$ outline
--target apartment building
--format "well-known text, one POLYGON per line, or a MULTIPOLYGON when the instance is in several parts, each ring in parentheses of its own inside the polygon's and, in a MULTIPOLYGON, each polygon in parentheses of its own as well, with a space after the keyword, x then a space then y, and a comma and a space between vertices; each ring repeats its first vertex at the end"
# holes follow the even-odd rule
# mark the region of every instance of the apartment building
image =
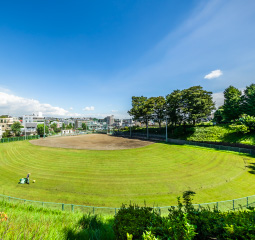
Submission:
POLYGON ((106 121, 107 125, 113 125, 114 123, 114 115, 110 115, 112 116, 107 116, 104 120, 106 121))
POLYGON ((45 119, 42 114, 43 113, 39 112, 31 115, 23 115, 23 122, 24 129, 22 129, 23 132, 29 135, 32 134, 36 134, 37 125, 40 124, 44 124, 45 119))
POLYGON ((6 116, 8 117, 1 117, 0 120, 0 125, 2 129, 2 133, 3 132, 7 130, 11 131, 11 127, 13 123, 19 121, 17 117, 12 117, 6 116))

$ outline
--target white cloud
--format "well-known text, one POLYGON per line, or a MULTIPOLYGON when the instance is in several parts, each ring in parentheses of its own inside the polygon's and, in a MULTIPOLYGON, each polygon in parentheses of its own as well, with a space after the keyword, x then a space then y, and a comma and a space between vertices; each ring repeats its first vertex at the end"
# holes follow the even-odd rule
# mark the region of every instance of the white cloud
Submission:
POLYGON ((118 112, 118 110, 111 110, 112 113, 118 112))
POLYGON ((215 103, 216 108, 218 108, 218 107, 223 105, 224 103, 224 96, 223 92, 217 92, 219 93, 214 93, 212 94, 213 100, 215 103))
POLYGON ((0 87, 0 92, 4 92, 8 93, 12 92, 8 89, 3 87, 0 87))
POLYGON ((68 111, 60 107, 55 107, 49 104, 45 103, 41 103, 37 100, 25 98, 6 93, 2 92, 0 92, 0 112, 3 114, 8 114, 17 116, 21 116, 25 114, 31 114, 35 112, 42 112, 44 116, 72 116, 77 117, 81 115, 77 113, 71 113, 68 111))
POLYGON ((68 109, 73 110, 73 107, 71 107, 68 109))
POLYGON ((215 70, 208 74, 203 78, 207 79, 210 79, 217 78, 221 76, 223 74, 221 70, 217 69, 219 70, 215 70))
POLYGON ((87 111, 94 111, 95 110, 94 106, 90 106, 92 107, 86 107, 82 110, 87 111))

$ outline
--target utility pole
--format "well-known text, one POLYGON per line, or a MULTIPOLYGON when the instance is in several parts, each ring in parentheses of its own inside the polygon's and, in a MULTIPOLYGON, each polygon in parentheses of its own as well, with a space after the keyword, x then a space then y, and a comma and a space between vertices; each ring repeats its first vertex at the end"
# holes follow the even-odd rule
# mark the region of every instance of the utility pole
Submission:
POLYGON ((148 121, 148 116, 146 120, 147 122, 146 126, 147 124, 147 139, 149 139, 149 131, 148 126, 149 122, 148 121))
POLYGON ((44 120, 44 133, 43 138, 45 138, 45 117, 44 120))
POLYGON ((167 119, 167 115, 166 117, 166 142, 168 142, 167 138, 168 139, 167 124, 168 126, 167 119))
POLYGON ((130 120, 130 139, 132 136, 132 117, 130 120))
MULTIPOLYGON (((24 124, 24 129, 25 139, 26 141, 26 119, 23 124, 24 124)), ((25 119, 24 117, 23 119, 25 119)))

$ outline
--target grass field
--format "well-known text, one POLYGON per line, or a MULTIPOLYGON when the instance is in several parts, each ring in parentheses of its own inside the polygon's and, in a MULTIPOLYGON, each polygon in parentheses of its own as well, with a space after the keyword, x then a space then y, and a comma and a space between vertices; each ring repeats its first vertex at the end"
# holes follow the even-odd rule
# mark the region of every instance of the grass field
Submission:
POLYGON ((44 239, 56 240, 87 239, 96 239, 109 240, 116 239, 112 228, 113 222, 113 217, 105 216, 82 215, 81 213, 70 213, 42 208, 34 208, 30 206, 26 206, 19 204, 14 204, 0 201, 0 213, 2 212, 7 215, 7 220, 1 221, 3 219, 0 214, 0 239, 8 240, 25 239, 41 240, 44 239))
POLYGON ((229 153, 198 147, 173 145, 158 143, 135 149, 104 151, 51 148, 32 145, 27 141, 0 144, 0 193, 11 196, 34 200, 80 204, 85 205, 119 207, 123 203, 135 202, 141 205, 146 201, 146 205, 165 206, 176 204, 176 197, 186 190, 194 190, 197 194, 192 202, 197 203, 218 201, 254 195, 255 175, 253 174, 254 158, 233 153, 229 153), (36 183, 22 185, 18 183, 19 179, 26 176, 27 172, 31 172, 31 180, 35 179, 36 183))

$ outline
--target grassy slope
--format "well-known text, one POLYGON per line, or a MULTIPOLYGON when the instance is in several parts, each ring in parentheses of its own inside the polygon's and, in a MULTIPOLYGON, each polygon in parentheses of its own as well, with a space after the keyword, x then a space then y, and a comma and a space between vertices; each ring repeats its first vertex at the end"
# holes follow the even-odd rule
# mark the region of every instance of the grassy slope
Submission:
POLYGON ((48 148, 31 145, 29 142, 14 142, 12 143, 0 144, 0 166, 1 170, 0 181, 0 193, 7 195, 36 200, 80 204, 86 205, 119 207, 123 203, 135 202, 141 205, 145 202, 149 205, 156 205, 160 206, 176 204, 176 197, 186 190, 192 190, 197 192, 194 203, 217 201, 253 195, 254 191, 248 186, 255 185, 255 176, 249 172, 250 168, 245 168, 245 160, 249 164, 254 162, 253 158, 247 156, 188 146, 179 146, 160 143, 137 149, 114 151, 94 151, 48 148), (26 176, 27 172, 31 172, 31 180, 36 178, 36 183, 28 185, 17 185, 19 179, 26 176))
MULTIPOLYGON (((187 140, 198 141, 216 141, 221 142, 240 143, 244 144, 255 145, 255 133, 250 133, 246 134, 238 133, 227 125, 219 125, 215 126, 209 125, 204 126, 202 125, 198 125, 194 127, 190 126, 186 126, 186 131, 184 126, 172 127, 168 127, 168 138, 174 138, 187 140)), ((149 130, 149 134, 158 134, 165 135, 165 126, 160 129, 152 126, 149 130)), ((146 128, 139 128, 132 131, 134 132, 146 134, 146 128)))
POLYGON ((95 231, 82 228, 81 224, 79 224, 80 220, 82 217, 82 213, 69 213, 58 211, 53 211, 46 209, 35 208, 28 206, 20 204, 11 204, 4 202, 0 202, 0 212, 4 212, 8 217, 7 221, 0 222, 0 239, 10 240, 13 239, 46 239, 57 240, 70 239, 89 239, 90 235, 104 236, 104 238, 100 236, 100 239, 114 239, 114 234, 112 229, 113 217, 99 217, 100 222, 102 222, 101 226, 95 231))
POLYGON ((194 132, 191 134, 186 134, 186 138, 187 140, 198 141, 218 141, 222 142, 239 143, 251 145, 255 145, 255 134, 253 133, 245 134, 237 133, 233 130, 231 129, 227 126, 211 126, 205 127, 199 126, 201 127, 196 127, 194 128, 194 132))

